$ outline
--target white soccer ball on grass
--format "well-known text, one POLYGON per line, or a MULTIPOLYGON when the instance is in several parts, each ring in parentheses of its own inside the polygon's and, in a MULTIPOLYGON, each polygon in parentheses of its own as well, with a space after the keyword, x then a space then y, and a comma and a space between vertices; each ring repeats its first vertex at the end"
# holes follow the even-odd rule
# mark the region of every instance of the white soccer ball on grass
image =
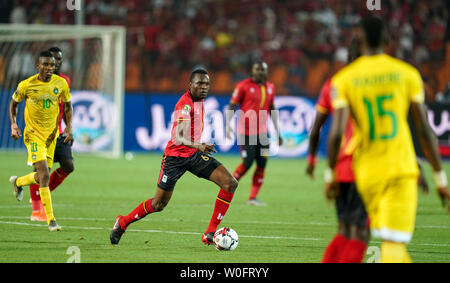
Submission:
POLYGON ((216 249, 222 251, 231 251, 235 250, 238 245, 238 235, 235 230, 229 227, 223 227, 215 232, 213 239, 213 242, 216 249))

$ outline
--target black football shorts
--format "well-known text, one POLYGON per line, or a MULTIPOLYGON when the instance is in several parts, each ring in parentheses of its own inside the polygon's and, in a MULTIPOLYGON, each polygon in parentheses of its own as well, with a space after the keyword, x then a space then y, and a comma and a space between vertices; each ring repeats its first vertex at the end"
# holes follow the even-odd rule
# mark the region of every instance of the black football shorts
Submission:
POLYGON ((339 193, 336 199, 336 207, 337 211, 338 219, 344 221, 346 224, 353 225, 360 227, 366 227, 367 223, 367 213, 364 205, 362 200, 357 191, 355 183, 338 183, 339 187, 339 193))
POLYGON ((189 157, 163 156, 159 178, 157 183, 160 188, 167 191, 171 191, 174 190, 175 185, 179 178, 187 171, 188 171, 200 178, 203 178, 209 180, 210 175, 215 169, 221 165, 221 163, 211 156, 206 154, 199 151, 197 151, 189 157))
POLYGON ((238 135, 238 143, 243 161, 244 167, 248 169, 252 166, 253 163, 256 159, 257 166, 261 168, 265 168, 267 163, 267 159, 269 155, 270 141, 268 136, 261 135, 261 137, 256 135, 252 136, 244 135, 238 135))
POLYGON ((69 142, 65 143, 64 142, 65 137, 61 134, 57 139, 54 155, 54 162, 59 162, 62 160, 73 160, 72 147, 70 143, 69 142))

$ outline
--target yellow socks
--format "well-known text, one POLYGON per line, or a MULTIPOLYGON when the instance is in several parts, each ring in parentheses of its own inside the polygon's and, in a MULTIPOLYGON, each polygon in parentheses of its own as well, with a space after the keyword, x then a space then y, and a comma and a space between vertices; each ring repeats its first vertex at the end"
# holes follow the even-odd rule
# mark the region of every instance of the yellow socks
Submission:
POLYGON ((20 187, 24 186, 28 186, 33 184, 37 184, 36 180, 35 179, 36 172, 33 172, 29 174, 21 177, 18 177, 16 181, 16 185, 20 187))
POLYGON ((39 189, 41 200, 47 219, 47 221, 48 225, 51 220, 55 220, 55 218, 53 214, 52 204, 51 195, 49 187, 40 187, 39 189))
POLYGON ((384 241, 381 246, 381 257, 380 262, 383 263, 411 263, 412 261, 408 253, 405 243, 399 243, 384 241))

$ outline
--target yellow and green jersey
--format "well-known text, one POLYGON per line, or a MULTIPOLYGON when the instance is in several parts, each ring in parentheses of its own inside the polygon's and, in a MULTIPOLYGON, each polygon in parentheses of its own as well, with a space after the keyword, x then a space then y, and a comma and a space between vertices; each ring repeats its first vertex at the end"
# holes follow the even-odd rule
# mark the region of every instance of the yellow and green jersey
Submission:
POLYGON ((332 78, 332 87, 333 107, 337 109, 343 107, 349 107, 356 126, 355 133, 359 139, 359 145, 354 154, 354 168, 357 179, 362 180, 382 176, 386 178, 405 176, 418 176, 417 162, 407 118, 411 102, 424 103, 423 83, 419 72, 409 64, 384 54, 369 56, 362 56, 344 68, 332 78))
POLYGON ((55 132, 58 128, 59 101, 60 99, 65 102, 69 102, 71 99, 70 91, 66 80, 59 76, 53 74, 49 82, 45 82, 38 80, 39 73, 29 78, 20 82, 17 89, 12 96, 13 100, 19 103, 23 100, 25 100, 25 110, 24 114, 26 127, 25 126, 24 137, 31 136, 46 142, 50 138, 54 138, 55 132))

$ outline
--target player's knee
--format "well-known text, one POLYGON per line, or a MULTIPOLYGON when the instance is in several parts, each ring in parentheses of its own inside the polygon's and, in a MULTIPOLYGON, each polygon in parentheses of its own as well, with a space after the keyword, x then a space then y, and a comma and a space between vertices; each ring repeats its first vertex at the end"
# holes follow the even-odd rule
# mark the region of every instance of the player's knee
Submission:
POLYGON ((245 158, 243 161, 243 166, 248 170, 251 166, 254 160, 254 158, 245 158))
POLYGON ((365 243, 368 243, 370 239, 370 232, 369 228, 365 227, 360 227, 357 229, 357 233, 356 238, 361 241, 365 243))
POLYGON ((74 170, 74 165, 72 160, 63 160, 65 161, 61 161, 60 164, 61 169, 68 174, 71 174, 74 170))
POLYGON ((351 236, 351 229, 350 225, 348 225, 345 221, 339 220, 338 225, 338 233, 348 238, 351 236))
POLYGON ((43 170, 39 170, 37 173, 38 179, 39 184, 44 185, 44 186, 49 183, 50 175, 48 171, 43 170))
POLYGON ((234 193, 238 185, 238 181, 233 177, 232 177, 228 179, 222 187, 222 189, 223 189, 229 192, 234 193))
POLYGON ((161 200, 157 200, 157 201, 152 202, 152 207, 154 210, 154 212, 159 212, 163 210, 167 206, 168 202, 166 201, 161 200))
POLYGON ((260 157, 256 159, 257 166, 260 168, 264 169, 266 166, 267 162, 267 158, 263 157, 260 157))
POLYGON ((349 238, 358 240, 362 242, 368 243, 370 238, 370 232, 368 228, 364 227, 360 227, 352 224, 349 230, 350 231, 349 238))

